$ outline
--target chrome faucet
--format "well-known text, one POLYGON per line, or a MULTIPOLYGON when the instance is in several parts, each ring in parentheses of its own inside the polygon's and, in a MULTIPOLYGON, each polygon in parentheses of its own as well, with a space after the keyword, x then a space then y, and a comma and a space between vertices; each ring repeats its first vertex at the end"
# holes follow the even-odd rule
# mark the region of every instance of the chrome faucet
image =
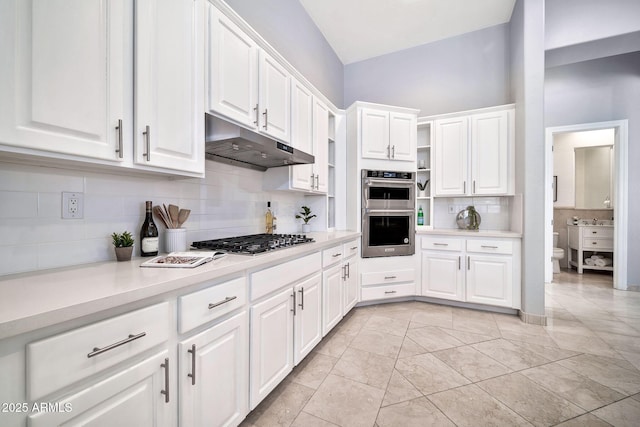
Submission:
POLYGON ((592 225, 597 225, 597 223, 598 219, 596 218, 594 218, 592 222, 592 225))

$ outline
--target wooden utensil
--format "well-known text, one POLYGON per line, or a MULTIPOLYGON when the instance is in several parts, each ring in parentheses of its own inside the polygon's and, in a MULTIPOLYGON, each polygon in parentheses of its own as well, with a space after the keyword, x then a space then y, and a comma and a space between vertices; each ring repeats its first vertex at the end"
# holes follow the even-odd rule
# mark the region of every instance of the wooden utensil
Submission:
POLYGON ((156 217, 160 218, 163 223, 164 223, 165 227, 170 228, 170 224, 169 226, 170 221, 168 217, 166 217, 164 211, 157 205, 153 207, 153 212, 156 216, 156 217))
POLYGON ((172 227, 169 228, 179 228, 178 224, 179 208, 178 206, 171 204, 168 207, 168 211, 170 219, 171 219, 172 227))
POLYGON ((188 218, 190 214, 190 210, 188 209, 180 209, 178 215, 178 227, 179 229, 182 225, 188 218))

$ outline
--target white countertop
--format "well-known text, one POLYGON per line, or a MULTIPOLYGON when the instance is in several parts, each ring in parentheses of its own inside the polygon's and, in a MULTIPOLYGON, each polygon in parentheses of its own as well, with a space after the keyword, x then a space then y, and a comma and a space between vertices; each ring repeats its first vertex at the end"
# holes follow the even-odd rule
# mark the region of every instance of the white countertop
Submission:
POLYGON ((6 338, 76 318, 141 300, 245 271, 261 269, 359 237, 360 233, 349 231, 338 231, 327 233, 309 233, 315 242, 254 256, 229 254, 225 257, 191 269, 161 268, 140 268, 140 264, 149 258, 135 258, 128 262, 111 261, 37 272, 13 275, 0 278, 0 339, 6 338))
POLYGON ((522 233, 510 231, 494 230, 477 230, 477 231, 457 229, 421 229, 417 231, 417 235, 440 235, 453 236, 476 237, 520 238, 522 237, 522 233))

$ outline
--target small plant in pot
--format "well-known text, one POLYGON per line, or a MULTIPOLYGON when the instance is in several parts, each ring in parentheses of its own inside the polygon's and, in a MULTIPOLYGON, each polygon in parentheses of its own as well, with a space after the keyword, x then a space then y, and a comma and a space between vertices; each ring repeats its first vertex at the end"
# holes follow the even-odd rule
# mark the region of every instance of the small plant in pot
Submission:
POLYGON ((128 231, 125 231, 121 234, 113 232, 111 236, 113 240, 113 244, 115 248, 116 257, 118 261, 129 261, 132 255, 134 240, 132 236, 128 231))
POLYGON ((310 208, 306 206, 302 206, 301 208, 302 210, 294 217, 297 219, 302 219, 304 222, 302 226, 302 232, 307 233, 310 231, 310 225, 308 224, 310 220, 316 216, 315 214, 311 214, 311 210, 310 208))

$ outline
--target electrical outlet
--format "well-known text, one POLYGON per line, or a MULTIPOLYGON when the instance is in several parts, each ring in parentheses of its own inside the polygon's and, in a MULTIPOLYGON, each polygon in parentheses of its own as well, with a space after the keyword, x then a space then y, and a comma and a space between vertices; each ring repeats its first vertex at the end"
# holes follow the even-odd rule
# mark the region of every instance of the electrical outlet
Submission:
POLYGON ((77 192, 62 192, 62 219, 83 219, 84 203, 84 197, 83 193, 77 192))
POLYGON ((455 214, 456 212, 456 206, 454 205, 448 205, 448 213, 451 214, 455 214))

